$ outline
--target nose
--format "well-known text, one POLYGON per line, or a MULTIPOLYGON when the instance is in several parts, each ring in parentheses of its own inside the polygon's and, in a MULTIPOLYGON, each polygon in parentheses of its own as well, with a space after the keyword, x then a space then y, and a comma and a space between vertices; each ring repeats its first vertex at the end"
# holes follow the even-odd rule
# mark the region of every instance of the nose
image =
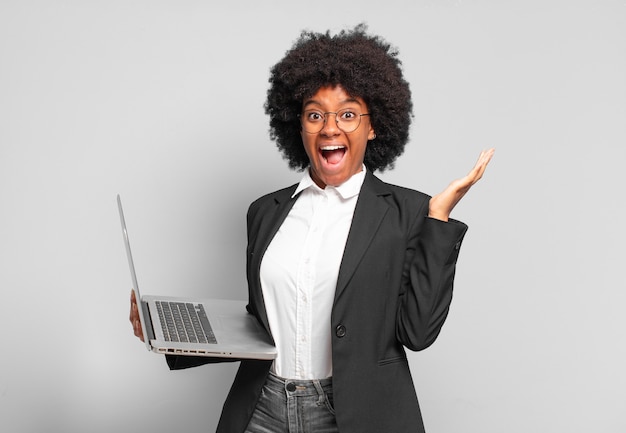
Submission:
POLYGON ((337 121, 337 113, 333 112, 324 113, 325 117, 323 126, 320 132, 320 134, 327 136, 337 135, 340 132, 337 121), (331 119, 330 115, 334 115, 334 119, 331 119))

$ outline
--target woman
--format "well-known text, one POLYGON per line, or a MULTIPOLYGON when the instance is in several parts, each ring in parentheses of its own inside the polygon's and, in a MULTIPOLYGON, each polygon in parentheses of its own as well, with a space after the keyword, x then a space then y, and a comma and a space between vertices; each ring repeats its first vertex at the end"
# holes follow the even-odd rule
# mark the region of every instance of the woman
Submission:
MULTIPOLYGON (((407 143, 412 107, 408 83, 403 78, 396 52, 379 37, 367 35, 364 25, 335 35, 304 32, 286 56, 272 69, 266 106, 272 137, 292 168, 305 170, 301 183, 264 196, 251 204, 248 213, 247 273, 249 293, 248 309, 270 333, 279 352, 276 361, 242 361, 223 410, 217 432, 231 433, 298 432, 385 433, 424 432, 424 428, 404 348, 422 350, 434 342, 445 320, 451 300, 455 266, 466 225, 449 218, 450 212, 471 186, 481 178, 494 150, 482 152, 472 171, 432 198, 423 193, 383 183, 372 172, 391 167, 407 143)), ((168 356, 170 368, 185 368, 219 360, 168 356)), ((136 336, 142 336, 135 299, 131 297, 130 319, 136 336)))

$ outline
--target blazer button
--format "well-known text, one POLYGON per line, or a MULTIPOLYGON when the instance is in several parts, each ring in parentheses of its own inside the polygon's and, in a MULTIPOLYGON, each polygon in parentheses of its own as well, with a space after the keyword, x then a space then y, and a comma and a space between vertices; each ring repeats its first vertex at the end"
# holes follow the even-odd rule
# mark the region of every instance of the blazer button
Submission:
POLYGON ((336 326, 336 336, 339 338, 341 338, 345 336, 346 334, 346 329, 344 325, 340 324, 336 326))

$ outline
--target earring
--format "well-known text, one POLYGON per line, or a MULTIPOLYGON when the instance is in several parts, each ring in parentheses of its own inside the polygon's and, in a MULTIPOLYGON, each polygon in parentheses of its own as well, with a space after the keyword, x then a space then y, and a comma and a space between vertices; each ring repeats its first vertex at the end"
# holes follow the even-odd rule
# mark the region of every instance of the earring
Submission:
POLYGON ((376 139, 377 135, 376 136, 375 132, 371 140, 369 141, 376 139))

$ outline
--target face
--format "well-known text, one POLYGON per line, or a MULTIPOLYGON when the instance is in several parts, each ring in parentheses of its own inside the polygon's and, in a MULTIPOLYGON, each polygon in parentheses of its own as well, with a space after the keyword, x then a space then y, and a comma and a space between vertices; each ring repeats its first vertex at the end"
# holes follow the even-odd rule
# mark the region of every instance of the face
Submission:
MULTIPOLYGON (((375 135, 368 116, 363 116, 357 129, 348 133, 341 130, 337 125, 335 114, 326 114, 326 121, 320 131, 316 133, 308 133, 302 127, 301 134, 303 143, 310 162, 310 173, 312 178, 320 188, 325 188, 326 185, 337 186, 348 180, 351 176, 361 171, 367 145, 367 141, 373 139, 375 135)), ((303 101, 303 111, 314 110, 320 113, 334 113, 347 109, 358 114, 368 114, 368 108, 362 98, 349 96, 341 86, 322 87, 311 97, 303 101)))

